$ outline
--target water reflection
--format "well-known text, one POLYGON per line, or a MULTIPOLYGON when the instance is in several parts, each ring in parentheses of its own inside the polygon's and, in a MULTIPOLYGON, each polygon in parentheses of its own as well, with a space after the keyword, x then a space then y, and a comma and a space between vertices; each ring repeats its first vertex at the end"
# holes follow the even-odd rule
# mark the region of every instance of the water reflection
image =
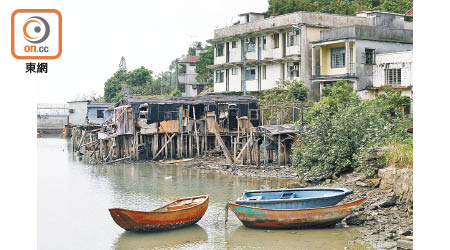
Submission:
POLYGON ((231 176, 209 171, 172 166, 155 166, 151 162, 133 163, 124 163, 113 165, 90 165, 72 156, 70 141, 61 139, 38 138, 38 249, 54 250, 65 249, 71 250, 88 249, 105 250, 118 249, 281 249, 341 249, 357 234, 350 228, 338 228, 315 230, 272 231, 258 230, 245 228, 230 210, 228 223, 224 226, 224 208, 227 201, 234 200, 241 195, 244 190, 258 189, 264 186, 275 188, 284 186, 288 180, 265 178, 231 176), (117 207, 135 210, 148 211, 161 206, 179 197, 193 196, 201 194, 210 194, 210 200, 208 210, 196 226, 168 232, 147 234, 135 234, 126 232, 115 224, 107 209, 117 207))
MULTIPOLYGON (((348 243, 351 240, 360 235, 358 230, 349 228, 345 228, 338 226, 330 228, 302 230, 273 230, 251 229, 241 225, 230 233, 226 235, 226 248, 229 249, 313 249, 322 250, 343 249, 346 247, 350 247, 348 243)), ((367 249, 368 246, 354 245, 350 249, 367 249)))
POLYGON ((177 248, 182 248, 191 247, 195 245, 206 244, 208 241, 208 235, 202 227, 198 225, 194 225, 192 226, 172 231, 161 232, 148 234, 142 234, 129 232, 125 232, 121 234, 117 240, 114 245, 114 249, 119 250, 139 250, 154 249, 177 248))

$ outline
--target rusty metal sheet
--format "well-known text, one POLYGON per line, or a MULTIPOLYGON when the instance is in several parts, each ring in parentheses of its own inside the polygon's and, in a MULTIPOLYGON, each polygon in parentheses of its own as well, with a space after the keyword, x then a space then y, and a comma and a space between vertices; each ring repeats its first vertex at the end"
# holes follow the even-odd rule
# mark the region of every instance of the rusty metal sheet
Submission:
POLYGON ((180 124, 179 120, 168 120, 166 121, 162 121, 160 122, 159 131, 161 133, 177 133, 179 132, 180 124))

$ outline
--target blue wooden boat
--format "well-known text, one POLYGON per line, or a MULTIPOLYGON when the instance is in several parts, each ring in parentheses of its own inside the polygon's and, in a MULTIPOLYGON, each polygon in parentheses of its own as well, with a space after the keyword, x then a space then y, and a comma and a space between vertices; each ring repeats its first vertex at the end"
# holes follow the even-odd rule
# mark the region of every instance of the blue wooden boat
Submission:
POLYGON ((318 187, 316 188, 305 188, 285 189, 257 190, 245 191, 242 196, 236 200, 236 204, 247 206, 269 209, 304 209, 331 206, 336 204, 354 191, 350 189, 340 188, 330 188, 328 187, 324 188, 318 187))

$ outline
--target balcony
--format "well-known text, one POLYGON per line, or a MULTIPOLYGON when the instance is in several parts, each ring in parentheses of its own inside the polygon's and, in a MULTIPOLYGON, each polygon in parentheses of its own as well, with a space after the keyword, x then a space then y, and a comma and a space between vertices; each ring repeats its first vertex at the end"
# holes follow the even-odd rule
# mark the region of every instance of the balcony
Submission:
POLYGON ((312 80, 323 80, 340 79, 357 78, 356 75, 356 67, 355 63, 349 63, 349 67, 347 71, 344 66, 344 69, 343 67, 344 72, 340 74, 331 74, 326 71, 330 69, 328 67, 317 65, 314 67, 314 71, 312 76, 312 80))
POLYGON ((178 80, 180 84, 198 84, 198 83, 195 78, 196 78, 197 74, 192 74, 184 73, 178 75, 178 80))

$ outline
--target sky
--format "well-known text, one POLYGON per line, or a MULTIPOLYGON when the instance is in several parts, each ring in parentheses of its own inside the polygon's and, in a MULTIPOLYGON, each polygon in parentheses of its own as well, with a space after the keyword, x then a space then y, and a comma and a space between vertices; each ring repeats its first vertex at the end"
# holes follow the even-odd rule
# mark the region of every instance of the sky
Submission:
MULTIPOLYGON (((267 10, 268 0, 207 0, 189 1, 183 0, 145 1, 87 1, 83 0, 70 2, 42 0, 37 3, 21 1, 11 1, 1 4, 2 26, 8 34, 11 13, 16 9, 23 8, 51 8, 58 9, 62 15, 63 52, 60 58, 53 60, 48 60, 48 73, 44 75, 24 75, 26 60, 20 60, 14 59, 9 51, 2 50, 2 56, 6 56, 11 59, 11 70, 16 71, 26 81, 31 81, 37 88, 37 103, 64 103, 85 94, 97 93, 103 95, 103 86, 106 80, 117 70, 121 56, 125 57, 128 70, 143 66, 157 73, 167 70, 172 60, 186 53, 189 46, 195 41, 203 41, 213 38, 214 29, 229 26, 238 20, 238 14, 246 12, 262 12, 267 10)), ((8 44, 2 48, 10 48, 8 44)))

